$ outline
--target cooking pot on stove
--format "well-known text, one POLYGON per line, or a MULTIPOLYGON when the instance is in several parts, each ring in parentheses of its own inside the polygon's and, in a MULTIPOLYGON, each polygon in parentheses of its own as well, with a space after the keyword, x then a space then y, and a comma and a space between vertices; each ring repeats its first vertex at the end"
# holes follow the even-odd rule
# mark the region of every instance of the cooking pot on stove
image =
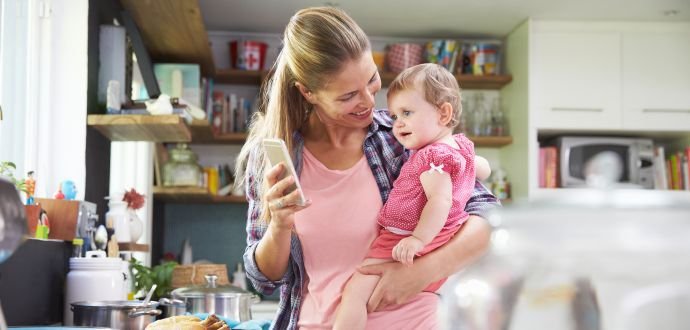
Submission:
POLYGON ((441 318, 445 329, 572 329, 583 330, 688 329, 690 323, 690 198, 687 192, 658 191, 638 189, 583 189, 553 190, 551 197, 518 204, 497 211, 490 219, 494 225, 489 252, 477 262, 450 278, 442 290, 441 318))
POLYGON ((138 330, 146 328, 146 326, 155 321, 156 316, 160 315, 161 311, 157 309, 158 303, 154 301, 149 302, 145 307, 141 301, 80 301, 71 303, 71 308, 73 312, 74 326, 107 327, 113 329, 138 330))
POLYGON ((259 302, 258 296, 238 287, 230 285, 217 285, 218 275, 205 275, 207 285, 186 287, 176 289, 171 292, 173 300, 179 300, 184 302, 187 313, 203 313, 216 314, 223 317, 241 322, 247 321, 251 320, 251 312, 250 308, 252 304, 259 302))

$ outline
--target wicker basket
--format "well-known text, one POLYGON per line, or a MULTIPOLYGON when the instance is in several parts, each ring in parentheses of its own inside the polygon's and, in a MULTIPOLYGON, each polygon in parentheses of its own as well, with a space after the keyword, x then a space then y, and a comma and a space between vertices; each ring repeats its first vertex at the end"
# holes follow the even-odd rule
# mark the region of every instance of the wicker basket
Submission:
POLYGON ((229 285, 227 267, 225 264, 195 264, 193 265, 180 265, 175 267, 172 272, 171 285, 174 288, 187 287, 195 285, 203 285, 207 283, 204 276, 212 274, 218 276, 217 283, 219 285, 229 285))

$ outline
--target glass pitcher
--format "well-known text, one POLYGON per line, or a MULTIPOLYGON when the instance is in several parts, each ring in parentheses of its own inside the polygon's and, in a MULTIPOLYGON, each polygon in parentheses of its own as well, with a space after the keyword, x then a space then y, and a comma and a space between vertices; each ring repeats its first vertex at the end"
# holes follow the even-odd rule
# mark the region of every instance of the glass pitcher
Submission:
POLYGON ((680 193, 635 189, 620 190, 572 189, 556 197, 518 205, 496 212, 490 220, 498 225, 492 234, 490 250, 484 257, 463 271, 451 277, 441 291, 442 299, 441 318, 445 329, 499 329, 632 330, 639 329, 670 330, 690 328, 690 207, 687 196, 680 193))

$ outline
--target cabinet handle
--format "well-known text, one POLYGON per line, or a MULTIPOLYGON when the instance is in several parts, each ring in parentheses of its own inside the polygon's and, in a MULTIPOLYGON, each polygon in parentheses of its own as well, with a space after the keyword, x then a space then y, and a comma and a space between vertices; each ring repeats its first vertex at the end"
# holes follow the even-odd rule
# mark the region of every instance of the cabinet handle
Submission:
POLYGON ((551 110, 554 111, 560 111, 579 112, 603 112, 603 108, 577 108, 559 107, 552 107, 551 110))
POLYGON ((642 110, 642 112, 647 113, 690 113, 690 109, 653 109, 655 108, 648 109, 646 108, 642 110))

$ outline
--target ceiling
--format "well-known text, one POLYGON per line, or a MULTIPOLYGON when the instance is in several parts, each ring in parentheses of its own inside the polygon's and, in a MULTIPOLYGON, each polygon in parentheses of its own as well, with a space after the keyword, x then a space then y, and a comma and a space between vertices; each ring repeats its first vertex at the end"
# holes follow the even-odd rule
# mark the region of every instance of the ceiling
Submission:
POLYGON ((370 36, 417 37, 441 37, 474 36, 504 37, 520 23, 529 17, 540 19, 571 20, 642 21, 690 21, 690 0, 430 0, 425 1, 413 0, 336 0, 330 1, 304 0, 199 0, 207 30, 254 32, 281 33, 290 17, 299 9, 312 6, 335 5, 347 11, 370 36), (664 12, 676 10, 676 15, 666 16, 664 12))

